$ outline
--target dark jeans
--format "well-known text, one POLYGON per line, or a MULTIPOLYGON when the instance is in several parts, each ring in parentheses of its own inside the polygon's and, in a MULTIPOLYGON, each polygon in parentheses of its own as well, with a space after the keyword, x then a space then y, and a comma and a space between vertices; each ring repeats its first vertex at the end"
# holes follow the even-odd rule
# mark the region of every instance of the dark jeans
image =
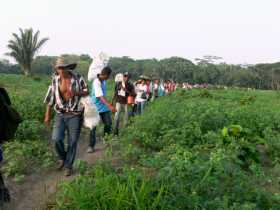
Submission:
POLYGON ((131 110, 131 111, 129 115, 131 117, 133 117, 137 115, 137 104, 133 104, 131 110))
POLYGON ((143 114, 144 110, 145 107, 147 102, 143 101, 144 102, 137 102, 137 115, 139 115, 143 114))
MULTIPOLYGON (((104 124, 104 135, 109 134, 111 134, 112 130, 112 123, 111 112, 109 111, 107 112, 99 113, 101 119, 103 124, 104 124)), ((91 130, 90 135, 89 146, 93 148, 95 147, 96 141, 96 127, 95 127, 91 130)))
POLYGON ((73 165, 75 159, 77 147, 77 143, 80 135, 82 122, 82 117, 81 115, 61 114, 57 114, 55 118, 54 128, 53 129, 52 138, 55 142, 55 148, 58 155, 60 159, 64 161, 64 166, 67 168, 71 169, 73 165), (67 151, 65 151, 64 139, 65 137, 65 131, 67 134, 68 138, 67 151))

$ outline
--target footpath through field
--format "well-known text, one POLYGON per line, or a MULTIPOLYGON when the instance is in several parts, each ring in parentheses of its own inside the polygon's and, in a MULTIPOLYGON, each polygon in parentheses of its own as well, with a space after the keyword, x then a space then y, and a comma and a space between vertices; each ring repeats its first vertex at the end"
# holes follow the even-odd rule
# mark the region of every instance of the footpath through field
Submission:
MULTIPOLYGON (((45 209, 49 203, 51 206, 51 201, 55 198, 55 194, 59 185, 63 181, 70 181, 78 175, 76 173, 70 177, 65 177, 63 171, 58 171, 54 169, 50 169, 50 170, 43 173, 33 174, 27 177, 26 176, 26 180, 23 184, 17 185, 12 183, 8 183, 12 199, 10 204, 6 205, 0 209, 3 210, 38 210, 45 209)), ((93 165, 96 161, 104 156, 105 146, 103 143, 98 143, 96 146, 96 151, 90 154, 86 153, 87 145, 86 136, 81 136, 80 142, 78 147, 77 160, 86 161, 89 165, 93 165)))

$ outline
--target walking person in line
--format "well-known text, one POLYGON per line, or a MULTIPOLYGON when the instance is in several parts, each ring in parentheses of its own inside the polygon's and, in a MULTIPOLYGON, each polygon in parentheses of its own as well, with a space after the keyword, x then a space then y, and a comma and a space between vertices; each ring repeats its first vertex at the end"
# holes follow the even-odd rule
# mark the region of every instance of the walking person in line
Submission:
POLYGON ((53 106, 56 113, 54 125, 52 134, 52 138, 55 143, 55 148, 59 158, 57 169, 61 170, 65 167, 65 176, 70 176, 72 173, 72 169, 76 154, 78 140, 80 135, 82 123, 82 115, 83 109, 79 105, 80 100, 82 96, 88 95, 88 91, 86 83, 83 77, 77 73, 73 71, 76 68, 77 64, 66 64, 63 58, 58 58, 55 65, 55 74, 52 79, 51 85, 50 85, 44 101, 47 105, 45 116, 45 122, 48 126, 50 124, 52 108, 53 106), (68 137, 67 150, 65 150, 64 140, 65 138, 65 131, 68 137))
POLYGON ((117 82, 115 87, 115 91, 113 100, 113 104, 115 104, 116 110, 114 121, 115 125, 114 126, 114 135, 118 135, 119 134, 120 120, 120 116, 122 111, 124 111, 124 127, 127 125, 129 116, 128 105, 128 97, 131 96, 135 96, 134 90, 134 86, 130 83, 129 78, 130 80, 130 76, 128 72, 125 72, 123 76, 123 81, 121 82, 117 82))
POLYGON ((140 82, 138 82, 135 88, 136 94, 136 99, 135 99, 137 106, 137 114, 139 115, 143 114, 145 106, 146 103, 148 98, 147 95, 147 88, 146 81, 145 79, 141 79, 140 82))
POLYGON ((132 107, 131 116, 133 117, 137 115, 138 114, 137 111, 137 104, 136 99, 137 95, 136 88, 142 81, 143 80, 138 80, 133 83, 135 97, 134 95, 134 101, 132 105, 131 103, 132 107))
POLYGON ((165 95, 165 90, 164 83, 165 82, 161 81, 158 88, 158 96, 161 97, 165 95))
POLYGON ((153 85, 150 79, 151 78, 146 77, 143 79, 146 79, 147 95, 147 102, 146 103, 150 102, 150 101, 152 97, 153 89, 153 85))
POLYGON ((157 78, 155 81, 154 79, 153 92, 153 100, 157 99, 159 96, 159 87, 160 89, 159 85, 160 87, 159 81, 157 78))
MULTIPOLYGON (((107 66, 97 75, 97 77, 93 80, 92 93, 91 98, 95 105, 100 116, 101 120, 104 125, 104 135, 106 135, 111 134, 112 130, 112 113, 116 112, 116 110, 114 106, 107 100, 106 95, 107 90, 106 85, 106 80, 108 80, 112 72, 111 68, 107 66)), ((88 153, 93 153, 96 143, 96 127, 95 127, 91 130, 90 135, 89 146, 87 150, 88 153)))

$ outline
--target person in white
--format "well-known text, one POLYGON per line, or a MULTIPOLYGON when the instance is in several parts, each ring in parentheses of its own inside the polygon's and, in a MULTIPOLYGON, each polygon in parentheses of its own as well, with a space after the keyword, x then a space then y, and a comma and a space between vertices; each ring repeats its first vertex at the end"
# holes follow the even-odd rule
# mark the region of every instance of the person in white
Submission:
POLYGON ((135 101, 137 105, 137 114, 143 114, 145 106, 145 104, 148 98, 147 97, 147 88, 146 81, 147 80, 143 79, 142 80, 136 83, 135 89, 136 93, 136 97, 135 101))

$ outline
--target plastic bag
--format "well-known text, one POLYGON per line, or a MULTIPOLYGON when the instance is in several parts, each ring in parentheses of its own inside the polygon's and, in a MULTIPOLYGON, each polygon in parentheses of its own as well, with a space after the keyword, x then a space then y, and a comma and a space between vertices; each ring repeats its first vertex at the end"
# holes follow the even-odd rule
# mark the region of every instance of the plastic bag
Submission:
POLYGON ((89 68, 88 77, 88 81, 93 81, 96 77, 97 79, 97 75, 100 74, 103 69, 108 65, 109 61, 109 55, 108 57, 105 53, 101 52, 97 57, 93 58, 93 60, 89 68))
POLYGON ((96 107, 92 101, 90 96, 86 96, 88 97, 82 97, 80 103, 83 108, 84 106, 84 116, 83 125, 84 127, 92 129, 98 125, 100 121, 100 117, 98 112, 97 111, 96 107))

